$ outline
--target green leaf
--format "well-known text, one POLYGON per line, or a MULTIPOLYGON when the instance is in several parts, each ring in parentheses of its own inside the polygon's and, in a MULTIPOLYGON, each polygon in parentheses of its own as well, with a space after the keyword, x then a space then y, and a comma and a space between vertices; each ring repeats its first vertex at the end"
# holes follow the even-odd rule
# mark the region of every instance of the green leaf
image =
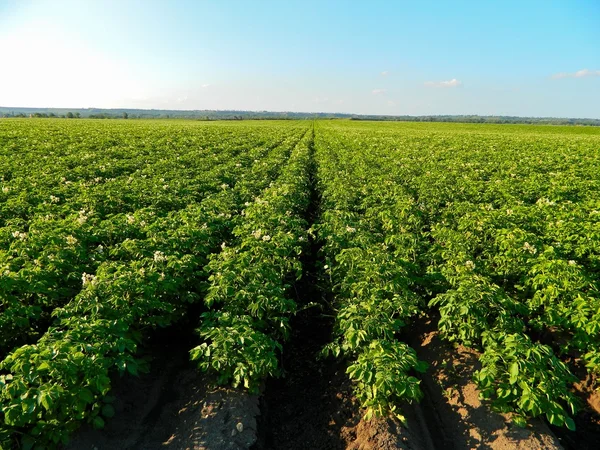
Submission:
POLYGON ((103 429, 105 425, 105 421, 100 416, 96 416, 93 420, 92 424, 93 424, 94 429, 103 429))
POLYGON ((565 420, 565 424, 568 429, 572 431, 576 431, 576 425, 574 421, 571 417, 566 417, 565 420))
POLYGON ((138 376, 138 367, 137 362, 133 361, 129 361, 127 364, 127 371, 131 374, 135 376, 138 376))
POLYGON ((51 410, 53 403, 51 396, 46 392, 42 391, 39 395, 38 400, 41 405, 47 410, 51 410))
POLYGON ((521 428, 525 428, 527 424, 527 423, 526 419, 522 416, 515 416, 513 419, 513 423, 517 426, 521 428))
POLYGON ((562 417, 558 415, 553 413, 547 413, 546 416, 549 422, 553 425, 557 426, 561 426, 563 423, 562 417))
POLYGON ((36 442, 35 438, 27 434, 24 434, 21 439, 21 446, 22 450, 31 450, 34 446, 36 442))
POLYGON ((509 370, 510 376, 509 380, 510 384, 514 384, 517 382, 519 373, 519 367, 517 362, 513 362, 511 365, 509 370))
POLYGON ((80 390, 79 394, 79 398, 84 401, 88 403, 92 403, 94 399, 92 392, 88 389, 84 388, 80 390))
POLYGON ((111 418, 114 416, 115 412, 115 411, 114 407, 110 404, 105 404, 102 408, 101 412, 104 417, 111 418))

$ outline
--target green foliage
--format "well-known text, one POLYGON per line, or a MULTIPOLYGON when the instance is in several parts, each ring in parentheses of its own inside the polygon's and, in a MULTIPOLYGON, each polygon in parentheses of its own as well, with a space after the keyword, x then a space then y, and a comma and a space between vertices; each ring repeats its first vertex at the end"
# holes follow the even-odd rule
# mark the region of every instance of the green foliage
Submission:
POLYGON ((420 380, 414 376, 409 375, 410 371, 423 372, 428 368, 425 363, 418 361, 416 353, 413 349, 401 342, 389 340, 372 340, 364 351, 360 352, 356 361, 349 365, 347 372, 351 380, 356 382, 358 398, 365 410, 367 419, 373 415, 384 416, 391 413, 402 417, 396 410, 401 401, 419 401, 423 395, 420 389, 420 380))
POLYGON ((385 164, 385 156, 365 151, 347 151, 348 140, 339 143, 340 136, 319 129, 316 151, 319 170, 318 176, 323 202, 321 220, 315 227, 319 238, 324 242, 323 255, 327 263, 325 269, 335 294, 336 322, 334 331, 336 339, 324 349, 325 354, 342 355, 351 359, 347 374, 355 383, 355 390, 368 419, 374 415, 397 414, 398 402, 418 400, 422 397, 418 379, 410 373, 424 371, 425 364, 419 361, 414 350, 397 340, 397 334, 425 304, 413 288, 418 277, 416 262, 421 244, 418 232, 421 222, 414 200, 402 187, 394 182, 394 165, 385 164))
POLYGON ((570 414, 575 414, 578 406, 577 397, 569 390, 569 385, 578 380, 571 373, 568 367, 556 357, 550 347, 532 342, 528 337, 521 334, 498 335, 497 339, 488 339, 486 348, 481 358, 483 368, 476 373, 475 378, 481 390, 481 395, 485 398, 493 398, 495 406, 503 411, 514 411, 520 416, 536 417, 543 414, 552 425, 560 426, 564 425, 573 430, 575 426, 570 414))
POLYGON ((227 312, 218 312, 214 313, 205 313, 202 317, 202 327, 199 334, 206 342, 191 350, 191 359, 198 362, 199 368, 205 371, 215 371, 218 375, 218 381, 223 384, 231 382, 234 387, 242 386, 249 389, 253 392, 257 392, 261 381, 270 376, 274 377, 279 375, 278 354, 282 349, 281 344, 266 334, 259 330, 256 323, 251 316, 232 315, 227 312))
POLYGON ((265 377, 281 374, 280 357, 298 306, 292 291, 303 270, 300 260, 312 235, 322 244, 322 281, 329 283, 335 318, 333 338, 324 352, 344 359, 366 416, 397 414, 400 402, 421 399, 418 374, 426 369, 416 351, 401 341, 414 317, 429 309, 440 317, 439 330, 445 339, 481 350, 481 367, 475 378, 483 396, 501 411, 513 411, 515 424, 525 426, 528 417, 544 417, 552 424, 574 428, 573 416, 578 408, 569 360, 582 359, 590 373, 600 374, 600 164, 597 130, 575 128, 361 123, 341 122, 317 123, 312 133, 304 122, 235 123, 29 120, 0 121, 0 358, 0 448, 56 448, 83 422, 100 429, 115 413, 109 392, 114 375, 135 375, 147 368, 136 352, 150 330, 175 324, 186 314, 190 303, 204 302, 209 311, 200 317, 198 345, 189 354, 202 370, 216 373, 219 381, 256 390, 265 377), (314 176, 320 200, 317 223, 306 222, 314 176))
POLYGON ((217 372, 220 383, 232 382, 234 386, 242 385, 255 391, 266 376, 278 376, 280 372, 278 358, 283 342, 289 335, 289 319, 297 310, 296 304, 289 292, 293 283, 302 276, 302 268, 299 259, 308 242, 307 224, 305 218, 310 199, 309 174, 312 134, 307 133, 293 150, 279 177, 251 202, 247 202, 233 233, 232 242, 224 246, 220 252, 213 255, 207 267, 210 283, 205 301, 210 308, 220 310, 203 314, 199 333, 204 343, 192 350, 191 358, 198 361, 201 370, 217 372))
MULTIPOLYGON (((564 359, 583 358, 590 372, 599 372, 600 329, 599 324, 600 224, 600 160, 597 156, 598 132, 577 133, 567 128, 438 126, 405 124, 395 126, 373 123, 351 124, 339 122, 320 126, 317 143, 323 204, 322 220, 317 228, 325 242, 324 253, 338 308, 337 339, 326 348, 335 355, 346 354, 353 362, 361 358, 361 347, 385 338, 391 340, 421 307, 423 296, 440 317, 439 329, 445 339, 483 351, 482 366, 475 379, 485 397, 503 411, 514 411, 517 424, 525 425, 527 417, 542 415, 552 423, 573 428, 572 416, 576 409, 572 385, 576 380, 564 359)), ((364 382, 357 392, 363 400, 367 392, 364 382)))
MULTIPOLYGON (((18 336, 18 327, 8 328, 12 320, 27 314, 22 321, 14 320, 22 330, 48 317, 52 323, 35 343, 13 348, 0 364, 1 446, 54 447, 67 441, 70 434, 84 421, 99 429, 115 413, 107 397, 114 374, 136 375, 145 369, 144 361, 136 357, 138 346, 149 329, 171 325, 182 318, 189 303, 200 301, 207 280, 204 269, 210 256, 231 233, 243 205, 268 186, 305 129, 295 127, 239 128, 240 135, 224 143, 220 141, 226 130, 185 127, 174 142, 171 127, 154 130, 161 138, 162 153, 134 149, 154 128, 132 123, 120 134, 118 130, 111 136, 120 147, 106 160, 105 167, 124 159, 141 160, 123 175, 123 185, 104 177, 92 184, 115 185, 96 193, 84 176, 79 188, 72 191, 74 182, 47 202, 30 202, 19 197, 23 220, 16 223, 23 228, 13 236, 15 223, 11 218, 17 203, 8 203, 0 212, 0 219, 6 218, 6 228, 0 228, 0 258, 9 268, 1 275, 15 282, 3 285, 0 295, 9 300, 0 311, 0 324, 18 336), (41 257, 45 263, 32 272, 28 265, 39 265, 41 257), (74 282, 61 286, 61 275, 74 282), (48 296, 58 288, 61 295, 48 296), (150 159, 156 161, 156 167, 147 164, 150 159), (26 296, 16 296, 19 288, 26 296), (147 199, 154 189, 157 195, 147 199), (86 206, 82 221, 81 207, 86 206)), ((13 163, 9 187, 25 186, 34 176, 13 163)), ((87 147, 66 156, 75 160, 95 157, 94 149, 87 147)), ((70 179, 77 179, 73 166, 57 175, 70 179)), ((67 122, 83 133, 91 128, 78 122, 67 122)), ((23 143, 33 130, 21 129, 23 143)), ((85 145, 103 147, 103 140, 98 140, 85 145)), ((35 183, 30 183, 28 191, 36 191, 35 183)), ((12 195, 10 187, 4 194, 12 195)))

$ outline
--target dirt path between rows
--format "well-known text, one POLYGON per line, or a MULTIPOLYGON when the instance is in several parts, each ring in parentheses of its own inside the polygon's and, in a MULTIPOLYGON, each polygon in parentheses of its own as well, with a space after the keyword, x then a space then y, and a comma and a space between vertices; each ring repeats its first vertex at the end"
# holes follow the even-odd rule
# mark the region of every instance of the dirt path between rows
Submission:
POLYGON ((294 324, 294 333, 286 348, 284 359, 285 378, 268 381, 261 405, 261 416, 259 420, 259 441, 254 450, 302 450, 311 449, 334 450, 350 449, 354 450, 399 449, 429 450, 418 437, 397 421, 390 419, 378 419, 366 422, 361 419, 364 413, 353 395, 352 386, 345 372, 345 363, 321 359, 317 356, 331 334, 331 321, 316 313, 306 312, 297 317, 294 324))
MULTIPOLYGON (((366 422, 345 371, 347 361, 318 358, 320 351, 331 340, 333 313, 324 292, 331 292, 330 286, 320 286, 319 244, 311 241, 311 249, 303 257, 304 276, 294 287, 297 302, 301 310, 292 320, 292 336, 285 344, 281 362, 285 377, 266 381, 262 397, 252 396, 240 390, 215 387, 190 364, 187 351, 198 343, 192 329, 198 324, 192 322, 157 333, 146 350, 154 359, 151 372, 138 378, 126 377, 117 381, 114 390, 116 415, 102 431, 83 428, 66 450, 318 450, 462 450, 473 449, 506 450, 510 449, 555 450, 562 448, 559 441, 542 421, 533 421, 528 429, 522 429, 510 424, 507 416, 496 413, 480 401, 472 376, 478 365, 478 354, 465 348, 451 346, 440 339, 431 320, 419 319, 406 333, 408 342, 431 367, 421 378, 425 397, 422 403, 401 406, 406 422, 380 418, 366 422)), ((315 223, 319 200, 312 179, 311 208, 307 213, 308 223, 315 223)))
MULTIPOLYGON (((392 419, 375 419, 368 422, 362 420, 364 413, 354 396, 352 386, 345 372, 347 362, 333 359, 322 359, 319 355, 324 346, 331 341, 334 322, 330 296, 331 286, 323 278, 320 243, 311 236, 309 249, 302 256, 303 277, 298 281, 293 281, 295 298, 300 310, 291 322, 292 333, 289 341, 285 343, 282 362, 285 377, 267 381, 265 391, 261 401, 261 415, 259 419, 259 438, 252 450, 372 450, 379 449, 434 450, 428 444, 427 433, 412 434, 407 427, 392 419)), ((318 221, 320 199, 316 187, 316 168, 312 167, 310 181, 311 200, 306 216, 307 222, 312 224, 318 221)), ((417 415, 410 412, 411 421, 417 415)), ((415 430, 420 429, 415 419, 415 430)))
MULTIPOLYGON (((227 449, 278 450, 316 449, 323 450, 394 450, 539 449, 561 449, 561 443, 542 421, 533 421, 528 429, 522 429, 510 424, 507 416, 493 412, 479 400, 477 389, 471 379, 478 365, 475 351, 449 345, 441 340, 431 322, 417 321, 410 333, 419 356, 431 366, 421 381, 425 396, 421 404, 403 406, 406 424, 390 419, 362 420, 363 413, 353 395, 352 386, 345 373, 346 362, 316 358, 323 345, 330 338, 332 319, 314 307, 301 312, 293 321, 293 334, 285 349, 283 363, 286 377, 268 381, 261 399, 239 390, 216 387, 193 367, 188 358, 191 337, 174 330, 157 337, 146 351, 154 355, 151 372, 140 377, 126 377, 116 380, 114 390, 116 414, 103 431, 84 427, 65 449, 70 450, 223 450, 227 449)), ((582 448, 592 448, 588 439, 582 448)), ((573 448, 576 438, 566 448, 573 448)))

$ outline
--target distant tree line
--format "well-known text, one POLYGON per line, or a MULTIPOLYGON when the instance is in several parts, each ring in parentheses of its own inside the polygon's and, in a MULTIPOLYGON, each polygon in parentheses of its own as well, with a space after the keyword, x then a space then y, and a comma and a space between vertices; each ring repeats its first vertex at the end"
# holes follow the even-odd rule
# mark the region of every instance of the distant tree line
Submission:
POLYGON ((349 119, 354 120, 385 121, 433 122, 471 123, 508 124, 536 124, 559 125, 575 125, 600 126, 600 119, 560 118, 545 118, 529 117, 507 116, 481 116, 473 115, 469 116, 457 115, 447 115, 439 116, 435 115, 429 116, 354 116, 349 119))
MULTIPOLYGON (((0 117, 5 118, 64 118, 69 119, 78 118, 76 119, 82 118, 81 112, 74 112, 70 111, 65 114, 56 114, 52 112, 48 113, 42 112, 35 112, 26 114, 22 112, 17 113, 11 112, 5 112, 0 115, 0 117)), ((130 115, 126 112, 118 114, 110 114, 106 113, 92 114, 85 116, 85 118, 100 119, 115 119, 119 118, 124 119, 128 119, 130 115)))
POLYGON ((46 108, 14 108, 0 107, 0 117, 71 118, 118 119, 191 119, 204 121, 215 120, 262 120, 337 119, 380 121, 437 122, 470 123, 514 124, 582 125, 591 126, 600 126, 600 119, 580 118, 545 118, 506 116, 450 115, 434 115, 420 116, 362 115, 339 113, 312 113, 228 110, 154 110, 132 109, 100 109, 96 108, 76 109, 46 108))

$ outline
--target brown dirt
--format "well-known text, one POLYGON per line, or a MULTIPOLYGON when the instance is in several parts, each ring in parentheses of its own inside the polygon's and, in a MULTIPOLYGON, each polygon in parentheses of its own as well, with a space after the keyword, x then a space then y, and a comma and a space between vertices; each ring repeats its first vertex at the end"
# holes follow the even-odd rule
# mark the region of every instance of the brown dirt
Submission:
POLYGON ((587 402, 589 406, 594 412, 600 416, 600 392, 598 391, 594 391, 589 394, 589 395, 587 399, 587 402))
POLYGON ((577 414, 574 419, 576 424, 576 431, 570 431, 563 428, 551 427, 554 432, 560 439, 566 450, 597 450, 600 446, 600 393, 594 389, 598 382, 596 378, 587 376, 587 372, 583 369, 578 372, 581 377, 586 379, 575 385, 576 390, 579 395, 584 401, 582 402, 583 410, 577 414))
POLYGON ((422 449, 417 436, 409 433, 408 429, 396 421, 391 419, 374 419, 369 422, 364 421, 360 421, 353 431, 351 435, 353 439, 347 441, 347 450, 380 450, 413 449, 418 450, 422 449))
MULTIPOLYGON (((290 340, 285 344, 281 363, 285 377, 268 381, 261 402, 261 416, 259 420, 259 440, 252 450, 377 450, 409 449, 414 450, 434 450, 419 444, 423 440, 409 432, 407 427, 392 419, 374 419, 368 422, 362 420, 364 414, 353 394, 353 388, 345 372, 346 362, 331 358, 325 359, 319 357, 321 349, 332 340, 333 314, 329 305, 331 300, 326 293, 331 292, 331 286, 323 278, 320 258, 320 243, 311 239, 310 249, 301 256, 305 274, 299 282, 293 283, 298 305, 304 305, 308 302, 317 302, 320 306, 313 306, 299 312, 292 320, 290 340)), ((316 207, 320 202, 315 187, 315 180, 311 179, 311 206, 307 212, 308 222, 315 223, 318 212, 316 207)), ((406 414, 411 420, 419 414, 406 414)))
POLYGON ((596 412, 596 414, 600 415, 600 392, 596 391, 594 391, 589 395, 588 399, 588 403, 592 410, 596 412))
POLYGON ((580 376, 587 378, 575 384, 575 388, 578 395, 586 401, 584 406, 589 412, 598 416, 600 422, 600 390, 598 390, 598 386, 600 386, 600 380, 595 376, 589 376, 587 372, 580 374, 580 376))
MULTIPOLYGON (((421 445, 423 438, 412 435, 404 425, 393 419, 375 419, 369 422, 362 421, 363 413, 352 393, 352 386, 345 373, 345 364, 332 359, 321 360, 316 357, 329 336, 331 324, 314 310, 300 314, 294 327, 294 336, 285 351, 283 362, 286 372, 286 378, 269 381, 259 409, 259 399, 237 390, 211 386, 211 381, 197 372, 188 360, 189 337, 183 336, 176 330, 167 331, 156 337, 146 349, 146 353, 153 356, 150 373, 137 377, 127 376, 115 379, 111 393, 116 399, 114 404, 116 413, 102 431, 83 426, 64 450, 184 450, 221 450, 254 448, 262 450, 313 449, 391 450, 395 449, 434 450, 430 445, 421 445), (257 443, 257 433, 262 436, 257 443)), ((418 413, 411 408, 404 411, 412 430, 422 429, 418 413)))
POLYGON ((329 338, 332 323, 314 312, 301 313, 293 327, 294 333, 286 348, 283 363, 286 370, 285 378, 267 382, 264 396, 261 402, 261 416, 259 420, 259 440, 253 450, 340 450, 344 449, 359 450, 392 450, 396 449, 431 450, 428 446, 422 444, 423 438, 409 431, 411 423, 415 423, 414 429, 419 429, 417 414, 407 409, 408 428, 396 420, 379 418, 368 421, 361 420, 364 414, 353 394, 352 386, 345 372, 345 362, 318 358, 318 353, 329 338))
POLYGON ((186 349, 190 348, 186 341, 183 345, 177 331, 165 333, 156 340, 165 344, 151 345, 148 351, 155 355, 150 373, 137 377, 127 376, 115 381, 112 393, 116 398, 114 405, 116 412, 114 418, 108 420, 104 430, 95 430, 90 427, 82 427, 65 450, 165 450, 223 450, 248 449, 256 440, 256 417, 259 413, 257 396, 251 396, 242 391, 214 386, 211 381, 194 369, 189 361, 186 349))
MULTIPOLYGON (((147 350, 155 355, 151 373, 138 377, 124 377, 116 380, 114 390, 116 414, 103 431, 84 427, 65 450, 157 450, 161 449, 220 450, 231 449, 282 450, 316 449, 323 450, 385 450, 486 449, 497 450, 520 449, 561 449, 561 443, 543 422, 534 420, 526 430, 509 424, 509 416, 493 412, 481 399, 471 376, 479 365, 477 352, 460 346, 456 348, 440 339, 433 323, 424 320, 416 322, 411 344, 431 367, 421 380, 425 396, 423 403, 403 406, 406 424, 390 418, 365 421, 346 374, 344 361, 318 359, 317 354, 330 337, 331 321, 313 309, 301 312, 294 322, 292 338, 286 346, 282 363, 286 373, 284 378, 268 381, 259 407, 259 398, 234 389, 212 387, 210 380, 199 374, 189 363, 186 349, 190 347, 189 342, 181 342, 180 336, 162 336, 147 350)), ((597 449, 599 441, 597 416, 590 412, 577 419, 577 435, 560 429, 556 432, 567 449, 597 449)), ((599 398, 590 394, 591 403, 599 398)))
POLYGON ((472 378, 474 372, 479 367, 478 354, 474 351, 461 346, 455 347, 441 340, 435 328, 435 324, 428 320, 420 319, 414 326, 412 345, 421 359, 429 363, 431 367, 422 378, 422 386, 426 396, 423 405, 430 430, 436 428, 438 432, 433 436, 436 440, 435 444, 437 448, 460 450, 475 449, 506 450, 510 449, 545 450, 562 448, 561 444, 543 421, 533 419, 527 428, 520 428, 510 423, 510 416, 493 411, 479 399, 479 392, 472 378))

